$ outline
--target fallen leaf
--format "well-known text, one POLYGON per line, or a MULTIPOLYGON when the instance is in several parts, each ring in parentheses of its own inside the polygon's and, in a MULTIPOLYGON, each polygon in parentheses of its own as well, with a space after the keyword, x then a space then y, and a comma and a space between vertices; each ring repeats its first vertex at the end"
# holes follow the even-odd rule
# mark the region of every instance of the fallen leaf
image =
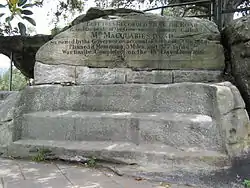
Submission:
POLYGON ((140 177, 138 177, 134 179, 137 181, 142 181, 144 179, 140 177))

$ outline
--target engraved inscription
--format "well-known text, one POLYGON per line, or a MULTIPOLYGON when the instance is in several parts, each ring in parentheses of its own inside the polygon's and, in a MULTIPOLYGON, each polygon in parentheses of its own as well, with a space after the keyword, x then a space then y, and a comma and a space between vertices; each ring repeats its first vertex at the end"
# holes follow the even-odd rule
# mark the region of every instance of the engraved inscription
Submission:
POLYGON ((77 25, 70 28, 71 37, 50 41, 52 45, 63 47, 61 50, 62 54, 67 55, 80 55, 89 56, 94 55, 117 56, 123 56, 132 55, 139 56, 147 54, 147 55, 168 56, 183 54, 204 54, 207 43, 207 40, 199 39, 195 40, 190 36, 204 32, 194 23, 179 21, 165 22, 167 21, 157 21, 113 20, 96 20, 77 25))

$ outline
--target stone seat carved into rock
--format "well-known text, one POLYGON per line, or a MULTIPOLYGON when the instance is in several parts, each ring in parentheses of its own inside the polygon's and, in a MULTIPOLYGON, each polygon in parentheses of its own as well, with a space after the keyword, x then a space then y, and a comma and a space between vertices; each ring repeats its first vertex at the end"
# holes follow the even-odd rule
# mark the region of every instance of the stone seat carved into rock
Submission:
POLYGON ((164 17, 131 10, 125 13, 123 9, 108 11, 99 10, 96 18, 92 17, 94 8, 84 17, 80 17, 77 24, 70 27, 40 48, 36 56, 36 60, 34 76, 35 85, 27 87, 22 91, 5 99, 0 110, 0 117, 3 123, 6 118, 6 110, 11 120, 3 124, 0 134, 9 134, 11 139, 5 140, 0 140, 4 153, 16 157, 30 157, 36 155, 42 149, 47 149, 46 157, 51 159, 74 159, 78 156, 85 157, 95 157, 100 160, 130 164, 136 164, 141 167, 139 171, 143 173, 149 165, 165 167, 164 176, 172 178, 177 169, 199 178, 201 170, 204 175, 224 168, 230 164, 231 159, 242 158, 248 155, 249 147, 249 118, 245 108, 245 104, 237 88, 229 82, 224 82, 220 74, 224 68, 224 61, 223 48, 219 41, 220 35, 215 24, 207 20, 183 18, 164 17))

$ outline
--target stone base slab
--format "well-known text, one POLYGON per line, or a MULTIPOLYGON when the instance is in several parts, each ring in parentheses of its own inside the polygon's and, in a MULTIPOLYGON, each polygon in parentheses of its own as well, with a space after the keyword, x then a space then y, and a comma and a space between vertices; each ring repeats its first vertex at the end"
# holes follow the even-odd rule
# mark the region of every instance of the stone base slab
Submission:
POLYGON ((36 62, 34 76, 35 76, 34 81, 35 84, 41 84, 66 83, 64 82, 71 83, 78 85, 84 85, 89 84, 93 85, 118 84, 127 84, 131 83, 146 84, 165 84, 185 82, 218 82, 222 81, 222 71, 212 70, 153 70, 147 71, 145 70, 135 71, 131 69, 123 68, 116 68, 112 69, 108 68, 91 68, 80 66, 58 65, 48 65, 36 62))
MULTIPOLYGON (((244 103, 237 88, 228 82, 218 84, 192 83, 158 84, 124 84, 102 85, 86 85, 76 86, 46 85, 27 87, 17 95, 9 96, 0 107, 0 134, 3 138, 0 141, 0 146, 7 149, 5 153, 9 156, 26 157, 34 154, 35 149, 42 148, 51 149, 54 153, 56 149, 55 157, 69 153, 84 156, 95 156, 93 151, 96 151, 96 156, 103 156, 116 158, 117 156, 124 159, 128 159, 129 154, 132 160, 137 160, 145 159, 144 162, 153 161, 165 164, 169 161, 169 157, 177 162, 181 161, 185 161, 183 150, 183 146, 174 147, 169 144, 160 144, 159 141, 169 132, 179 132, 179 136, 175 136, 172 140, 181 143, 180 139, 184 138, 185 131, 177 129, 183 129, 188 125, 192 125, 187 137, 191 138, 196 138, 195 141, 201 144, 197 139, 202 137, 201 133, 204 129, 208 129, 207 134, 211 133, 219 139, 217 143, 221 146, 221 151, 213 151, 213 148, 208 148, 208 150, 213 152, 211 156, 213 158, 215 153, 224 153, 232 159, 241 159, 248 155, 250 150, 249 133, 249 118, 246 112, 244 103), (109 138, 117 138, 115 134, 119 133, 124 137, 126 133, 123 128, 119 129, 128 123, 131 125, 134 121, 133 127, 137 132, 142 127, 144 138, 152 138, 150 142, 138 144, 127 140, 118 140, 109 138), (78 141, 67 140, 67 137, 61 137, 61 132, 67 131, 67 135, 72 135, 70 131, 70 126, 79 133, 78 129, 74 129, 75 120, 81 120, 78 124, 84 135, 89 136, 86 132, 92 132, 92 139, 85 140, 86 136, 78 141), (171 115, 157 118, 154 112, 200 114, 199 117, 191 117, 192 123, 183 117, 171 115), (117 119, 116 115, 121 115, 120 112, 127 113, 145 113, 149 116, 145 122, 144 117, 137 118, 133 116, 121 123, 121 116, 117 119), (63 111, 72 111, 76 114, 80 114, 80 118, 71 116, 75 114, 63 114, 52 119, 47 116, 55 116, 58 110, 63 111), (129 143, 128 148, 118 148, 112 150, 110 143, 114 144, 114 142, 125 144, 129 143), (101 115, 96 112, 101 111, 116 113, 114 119, 114 114, 105 122, 106 115, 101 115), (213 132, 210 123, 203 120, 205 115, 211 117, 215 123, 213 132), (100 144, 108 141, 108 145, 104 147, 110 149, 102 153, 103 149, 100 144), (89 122, 82 123, 86 120, 86 113, 97 115, 92 118, 87 117, 89 122), (174 148, 179 151, 173 157, 170 148, 174 148), (56 137, 49 133, 54 130, 54 134, 59 133, 60 137, 56 137), (96 136, 102 137, 102 140, 97 143, 96 136), (25 129, 28 130, 28 136, 24 137, 25 129), (99 132, 101 129, 105 134, 106 138, 99 132), (28 123, 24 121, 29 113, 28 123), (45 134, 41 133, 38 128, 43 130, 45 134), (42 118, 38 118, 38 114, 42 114, 42 118), (152 122, 153 126, 149 126, 148 122, 152 122), (64 129, 63 125, 67 125, 67 129, 64 129), (108 130, 116 131, 114 134, 108 130), (31 118, 31 114, 36 115, 31 118), (135 126, 140 124, 140 121, 142 126, 135 126), (138 154, 138 157, 133 156, 138 154), (177 122, 179 119, 181 123, 177 122), (47 136, 42 138, 43 135, 47 136)), ((197 161, 191 155, 192 152, 187 154, 195 164, 197 161)), ((131 137, 135 135, 130 128, 128 132, 131 137)), ((212 142, 216 142, 215 137, 208 136, 212 142)), ((213 144, 205 143, 211 147, 213 144)), ((201 149, 203 153, 206 149, 201 149)), ((192 148, 192 145, 186 144, 192 148)))
POLYGON ((195 114, 171 113, 140 113, 118 112, 91 112, 69 111, 55 111, 51 112, 45 111, 26 114, 24 113, 22 130, 22 139, 53 140, 84 141, 99 141, 128 142, 133 143, 138 145, 143 144, 163 144, 178 148, 197 148, 207 150, 220 151, 223 149, 219 143, 218 130, 216 126, 216 122, 210 117, 205 115, 195 114))
POLYGON ((207 164, 205 165, 219 166, 223 167, 227 163, 228 159, 226 155, 219 152, 214 151, 198 150, 187 150, 189 149, 180 150, 173 147, 168 146, 159 144, 153 144, 137 145, 132 143, 124 142, 108 142, 110 141, 103 142, 93 141, 95 142, 77 141, 65 141, 43 140, 18 140, 8 147, 8 153, 10 156, 23 158, 32 157, 36 156, 39 151, 43 150, 45 154, 45 158, 50 159, 60 159, 60 158, 81 156, 87 158, 92 158, 94 157, 99 160, 113 161, 117 161, 121 164, 142 164, 149 163, 160 164, 164 164, 172 167, 174 164, 183 165, 192 163, 198 165, 207 164))

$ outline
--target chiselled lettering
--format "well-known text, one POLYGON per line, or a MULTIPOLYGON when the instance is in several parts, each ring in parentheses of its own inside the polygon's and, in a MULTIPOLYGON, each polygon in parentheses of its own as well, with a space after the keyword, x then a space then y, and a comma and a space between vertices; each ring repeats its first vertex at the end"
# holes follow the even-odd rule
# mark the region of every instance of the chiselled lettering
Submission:
POLYGON ((95 54, 109 56, 134 55, 138 57, 147 54, 167 56, 182 54, 203 54, 207 43, 201 39, 194 40, 184 36, 189 36, 195 33, 202 32, 200 28, 194 23, 179 21, 174 21, 170 22, 164 21, 155 21, 115 20, 108 21, 94 20, 77 25, 71 28, 72 35, 72 39, 60 39, 52 41, 51 45, 57 46, 61 48, 64 55, 82 55, 87 56, 95 54))

